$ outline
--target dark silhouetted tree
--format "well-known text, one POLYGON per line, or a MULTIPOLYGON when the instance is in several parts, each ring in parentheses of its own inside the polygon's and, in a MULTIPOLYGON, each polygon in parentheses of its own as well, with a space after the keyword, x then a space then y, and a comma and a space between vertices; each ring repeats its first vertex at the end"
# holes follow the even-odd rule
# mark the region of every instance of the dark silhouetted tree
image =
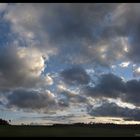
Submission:
POLYGON ((0 125, 9 125, 8 121, 1 119, 0 120, 0 125))

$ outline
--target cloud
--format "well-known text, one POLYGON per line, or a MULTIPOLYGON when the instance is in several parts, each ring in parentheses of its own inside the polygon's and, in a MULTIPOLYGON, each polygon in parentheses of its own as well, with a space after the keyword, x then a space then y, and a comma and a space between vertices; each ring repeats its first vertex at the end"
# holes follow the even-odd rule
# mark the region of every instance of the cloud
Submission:
POLYGON ((61 90, 63 91, 59 91, 61 92, 57 94, 59 95, 58 98, 59 104, 63 106, 63 105, 66 106, 70 106, 70 104, 76 104, 74 105, 82 103, 83 104, 88 104, 88 102, 87 98, 78 94, 76 94, 72 92, 65 90, 61 90))
POLYGON ((62 123, 66 122, 71 119, 75 117, 75 115, 73 114, 70 114, 66 115, 59 115, 61 116, 57 115, 54 116, 50 115, 52 116, 47 116, 39 117, 39 119, 46 120, 57 121, 61 122, 62 120, 62 123))
POLYGON ((140 67, 136 67, 138 68, 134 68, 133 73, 134 78, 135 77, 140 76, 140 67))
POLYGON ((46 78, 45 76, 46 81, 48 84, 49 85, 53 85, 53 78, 47 74, 46 78))
POLYGON ((43 77, 41 77, 43 70, 44 72, 45 66, 45 61, 48 59, 45 60, 42 53, 37 49, 35 48, 28 48, 7 47, 3 48, 0 48, 0 88, 9 88, 28 87, 34 87, 44 83, 45 84, 48 82, 46 81, 45 80, 45 76, 43 77))
POLYGON ((124 92, 125 92, 125 84, 121 78, 114 75, 110 73, 109 74, 105 74, 101 75, 98 79, 98 82, 95 83, 97 84, 93 87, 87 86, 84 90, 83 88, 83 93, 87 94, 94 97, 102 97, 102 96, 106 97, 110 97, 114 98, 119 97, 120 94, 124 92))
POLYGON ((56 101, 54 95, 49 91, 42 91, 44 92, 35 90, 33 90, 19 89, 12 92, 12 93, 7 96, 7 98, 8 102, 7 107, 13 109, 11 108, 15 108, 21 110, 21 109, 27 111, 32 111, 43 112, 52 111, 54 109, 55 111, 57 104, 56 106, 56 101))
MULTIPOLYGON (((125 52, 123 48, 124 41, 123 41, 121 37, 115 37, 111 35, 106 37, 107 36, 103 33, 108 25, 108 21, 109 19, 107 17, 113 10, 117 8, 118 4, 83 4, 60 4, 58 5, 49 5, 51 6, 51 10, 49 14, 51 13, 50 17, 46 19, 45 25, 49 25, 46 29, 46 30, 49 35, 49 41, 56 45, 60 48, 60 54, 66 53, 65 54, 65 56, 63 55, 60 56, 65 60, 66 59, 69 63, 73 63, 78 64, 91 62, 97 64, 97 65, 108 66, 113 62, 123 57, 123 56, 125 52), (55 40, 54 42, 54 38, 56 38, 55 40)), ((109 28, 108 31, 110 31, 109 28)))
POLYGON ((1 3, 0 6, 0 12, 4 11, 6 8, 8 4, 6 3, 1 3))
POLYGON ((140 5, 138 4, 122 4, 115 9, 113 13, 112 28, 114 28, 115 31, 118 36, 127 36, 129 39, 129 43, 128 41, 129 46, 128 47, 128 51, 127 55, 129 59, 136 63, 139 63, 140 58, 139 55, 140 48, 139 45, 139 35, 140 33, 138 29, 139 28, 140 18, 139 11, 140 13, 139 7, 140 5))
POLYGON ((34 33, 39 29, 38 25, 39 27, 39 21, 41 14, 40 8, 38 5, 38 10, 35 9, 35 5, 31 4, 25 4, 17 3, 19 4, 14 4, 8 5, 7 9, 6 9, 7 11, 4 16, 4 20, 5 19, 11 23, 11 27, 13 31, 13 32, 18 33, 21 37, 25 37, 27 40, 27 38, 32 39, 34 38, 34 33))
POLYGON ((130 64, 130 62, 122 62, 122 63, 118 65, 123 68, 124 68, 129 66, 130 64))
POLYGON ((4 94, 3 95, 4 101, 1 97, 1 100, 0 100, 4 108, 7 108, 13 110, 20 110, 25 112, 29 112, 48 113, 57 113, 55 112, 60 111, 64 110, 67 112, 65 109, 67 108, 68 109, 72 106, 76 106, 85 105, 89 104, 88 100, 86 97, 73 93, 69 91, 59 91, 59 93, 55 94, 48 90, 26 89, 20 88, 22 89, 16 89, 12 91, 10 91, 4 94))
POLYGON ((0 101, 0 105, 3 105, 3 103, 4 102, 0 101))
MULTIPOLYGON (((105 68, 109 68, 117 65, 123 68, 128 67, 130 63, 138 66, 140 58, 139 51, 140 53, 139 41, 140 31, 139 33, 140 15, 139 4, 59 4, 24 4, 18 3, 16 4, 0 4, 0 35, 0 47, 0 94, 5 94, 7 91, 12 93, 8 96, 9 106, 14 106, 18 108, 27 108, 36 110, 45 110, 44 106, 49 104, 53 106, 50 102, 49 96, 46 92, 47 89, 53 92, 57 97, 55 107, 70 107, 71 103, 78 105, 84 103, 88 104, 87 99, 90 95, 93 98, 103 98, 103 97, 116 99, 120 98, 122 101, 131 103, 137 106, 140 106, 139 99, 140 84, 139 80, 133 80, 125 81, 115 74, 107 73, 105 68), (67 87, 62 91, 58 91, 57 86, 60 83, 65 83, 67 87), (58 75, 60 71, 60 76, 53 77, 52 71, 58 75), (104 74, 100 75, 98 71, 99 67, 104 74), (76 87, 75 91, 77 95, 73 91, 68 89, 76 87), (26 101, 30 102, 28 107, 26 101), (43 90, 40 92, 38 94, 38 90, 43 90), (21 88, 25 90, 18 90, 21 88), (77 93, 76 88, 79 90, 77 93)), ((133 71, 135 79, 139 74, 139 67, 135 67, 133 71)), ((119 107, 120 114, 125 116, 119 107)))
POLYGON ((117 103, 113 103, 106 101, 102 102, 102 105, 99 106, 94 108, 94 107, 91 109, 89 110, 88 108, 88 113, 93 116, 104 117, 117 117, 126 119, 130 119, 136 121, 140 121, 140 109, 136 108, 135 109, 131 109, 127 107, 121 107, 116 104, 117 103))
POLYGON ((44 28, 47 26, 45 24, 43 27, 42 23, 43 15, 46 14, 46 9, 47 5, 45 3, 45 8, 42 4, 42 7, 41 4, 27 4, 19 3, 15 4, 9 4, 6 9, 5 11, 6 11, 3 17, 3 20, 10 25, 11 32, 15 38, 15 39, 13 42, 18 46, 31 47, 29 46, 37 47, 43 52, 50 55, 54 54, 57 52, 57 48, 54 48, 52 44, 51 47, 48 43, 47 35, 48 36, 46 32, 44 32, 44 28))
POLYGON ((99 77, 98 78, 98 83, 97 81, 94 87, 88 86, 87 86, 83 88, 81 93, 85 95, 90 96, 94 98, 104 98, 102 97, 112 98, 116 99, 119 98, 123 101, 134 104, 134 105, 139 106, 140 106, 139 100, 140 100, 139 96, 140 88, 140 82, 139 80, 135 80, 123 81, 123 79, 113 74, 109 73, 110 74, 104 74, 99 77))
POLYGON ((95 65, 107 66, 107 67, 115 61, 122 58, 125 52, 123 46, 124 46, 124 42, 121 37, 115 37, 108 33, 110 35, 106 35, 103 33, 107 31, 111 31, 108 29, 110 22, 109 23, 110 15, 120 4, 27 4, 14 4, 8 6, 6 14, 4 15, 4 19, 11 23, 11 27, 13 32, 17 35, 18 44, 23 44, 27 46, 32 45, 39 46, 39 48, 43 50, 46 54, 59 56, 64 63, 75 64, 81 64, 91 62, 97 64, 95 65))
MULTIPOLYGON (((100 26, 100 21, 103 20, 104 22, 104 17, 112 10, 118 5, 116 4, 71 4, 48 4, 48 14, 46 14, 46 18, 47 17, 44 22, 47 26, 48 25, 46 29, 50 36, 49 36, 51 40, 55 40, 53 39, 56 38, 56 41, 60 43, 64 42, 70 42, 70 39, 72 42, 72 39, 77 42, 77 41, 81 41, 84 39, 91 40, 91 39, 95 40, 96 36, 97 38, 96 34, 93 34, 92 31, 96 31, 95 27, 100 26), (100 9, 102 9, 103 10, 99 12, 100 9)), ((98 31, 97 29, 97 33, 101 31, 98 31)))
POLYGON ((140 81, 138 80, 129 80, 131 81, 127 81, 126 85, 127 91, 125 96, 123 96, 123 100, 134 104, 137 106, 140 106, 139 99, 140 101, 139 91, 140 93, 140 81))
POLYGON ((108 67, 117 61, 124 59, 124 58, 139 63, 139 30, 137 30, 139 27, 139 4, 10 4, 3 9, 7 9, 4 15, 4 19, 11 23, 11 28, 13 32, 17 35, 16 37, 19 45, 20 44, 28 46, 30 45, 37 46, 47 54, 52 55, 56 55, 60 57, 63 63, 76 64, 92 63, 98 65, 108 67), (131 17, 128 15, 132 15, 131 17))
POLYGON ((89 104, 89 101, 85 95, 81 95, 78 90, 79 90, 79 88, 75 89, 76 88, 70 88, 70 87, 69 85, 65 85, 64 83, 62 84, 57 85, 56 93, 57 93, 56 95, 58 100, 58 104, 59 102, 60 106, 71 107, 72 105, 74 106, 78 106, 82 104, 84 105, 89 104))
POLYGON ((77 67, 73 67, 68 69, 63 70, 60 75, 63 77, 65 82, 69 84, 75 85, 76 84, 85 85, 83 84, 88 84, 90 80, 90 77, 82 67, 75 66, 77 67))

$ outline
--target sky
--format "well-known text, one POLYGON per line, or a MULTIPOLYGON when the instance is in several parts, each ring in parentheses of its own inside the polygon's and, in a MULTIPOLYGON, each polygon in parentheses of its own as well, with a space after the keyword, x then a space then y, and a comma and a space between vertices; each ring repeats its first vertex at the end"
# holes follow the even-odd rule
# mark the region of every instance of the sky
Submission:
POLYGON ((45 3, 0 3, 0 118, 11 120, 11 124, 37 124, 48 125, 56 123, 77 123, 75 122, 87 123, 92 122, 125 124, 140 123, 140 36, 140 4, 128 3, 79 3, 45 3))

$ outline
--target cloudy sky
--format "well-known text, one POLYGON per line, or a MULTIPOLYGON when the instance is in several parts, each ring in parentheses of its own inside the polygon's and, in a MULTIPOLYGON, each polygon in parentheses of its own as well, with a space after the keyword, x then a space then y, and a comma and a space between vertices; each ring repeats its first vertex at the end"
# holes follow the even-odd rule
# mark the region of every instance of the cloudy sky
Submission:
POLYGON ((104 4, 100 3, 88 4, 68 4, 63 3, 33 4, 7 4, 1 3, 0 6, 0 118, 9 119, 15 124, 27 123, 38 124, 66 123, 85 122, 93 122, 134 123, 140 123, 140 4, 118 3, 120 4, 104 4))

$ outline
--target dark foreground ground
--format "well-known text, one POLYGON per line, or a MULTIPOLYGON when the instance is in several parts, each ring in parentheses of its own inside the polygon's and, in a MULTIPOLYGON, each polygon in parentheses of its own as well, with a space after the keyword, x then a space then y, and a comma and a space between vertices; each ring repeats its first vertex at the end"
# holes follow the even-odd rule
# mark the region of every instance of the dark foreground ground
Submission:
POLYGON ((103 125, 99 124, 89 125, 79 124, 75 124, 73 125, 64 125, 46 126, 16 126, 6 125, 0 126, 0 137, 140 137, 140 125, 122 126, 124 125, 109 125, 105 124, 103 125))

